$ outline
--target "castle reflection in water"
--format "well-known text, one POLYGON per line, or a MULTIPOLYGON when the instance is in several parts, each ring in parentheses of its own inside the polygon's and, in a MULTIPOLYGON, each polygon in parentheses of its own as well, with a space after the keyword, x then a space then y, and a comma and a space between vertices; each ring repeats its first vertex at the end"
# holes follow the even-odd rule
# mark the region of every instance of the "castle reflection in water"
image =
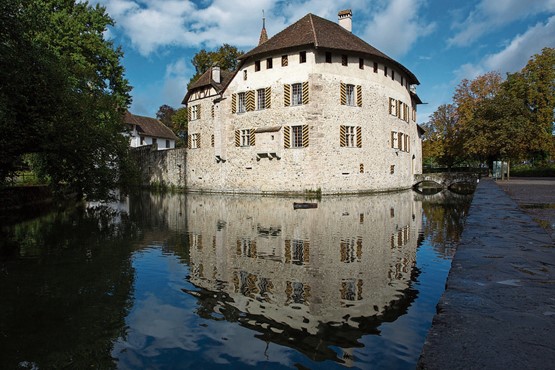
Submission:
POLYGON ((178 196, 142 195, 151 198, 138 204, 153 204, 150 223, 165 224, 169 229, 186 233, 187 253, 183 253, 191 273, 188 279, 197 289, 182 289, 186 293, 198 298, 199 312, 202 316, 238 322, 263 334, 266 339, 314 354, 313 344, 299 339, 327 332, 325 336, 318 335, 325 345, 316 357, 327 358, 336 356, 326 352, 329 345, 338 345, 343 348, 357 347, 357 340, 363 335, 376 332, 383 321, 392 321, 404 313, 416 294, 410 285, 414 279, 416 254, 422 222, 422 203, 414 199, 415 193, 407 192, 369 196, 325 197, 316 201, 318 208, 294 210, 294 198, 191 194, 178 196))

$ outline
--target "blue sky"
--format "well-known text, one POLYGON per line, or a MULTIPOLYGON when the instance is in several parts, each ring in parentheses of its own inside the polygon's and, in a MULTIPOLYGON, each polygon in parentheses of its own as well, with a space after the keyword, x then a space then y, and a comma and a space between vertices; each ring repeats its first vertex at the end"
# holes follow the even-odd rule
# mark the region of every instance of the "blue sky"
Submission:
POLYGON ((353 33, 410 69, 422 83, 416 88, 420 98, 428 104, 419 107, 418 123, 424 123, 440 104, 450 103, 455 86, 464 78, 470 79, 489 71, 499 71, 502 75, 520 70, 532 56, 545 47, 555 47, 555 0, 318 0, 92 0, 106 7, 116 24, 105 34, 121 47, 125 54, 123 61, 128 79, 133 87, 131 113, 154 117, 160 105, 165 104, 178 108, 185 93, 187 83, 194 73, 194 68, 190 62, 195 53, 203 48, 210 50, 226 43, 236 46, 245 52, 256 46, 260 34, 263 9, 266 16, 266 28, 270 37, 310 12, 336 22, 338 10, 351 8, 353 12, 353 33))

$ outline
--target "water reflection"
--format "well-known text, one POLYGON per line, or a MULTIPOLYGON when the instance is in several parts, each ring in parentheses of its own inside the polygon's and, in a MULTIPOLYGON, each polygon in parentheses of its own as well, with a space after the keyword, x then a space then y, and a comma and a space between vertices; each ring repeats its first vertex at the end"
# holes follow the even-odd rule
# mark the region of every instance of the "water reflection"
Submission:
POLYGON ((317 208, 293 210, 294 198, 205 195, 165 195, 142 193, 109 207, 96 204, 90 209, 73 209, 1 229, 0 320, 0 368, 140 368, 299 367, 332 367, 336 366, 414 368, 446 276, 450 257, 468 209, 468 198, 453 200, 447 193, 424 197, 411 192, 389 194, 323 198, 317 208))

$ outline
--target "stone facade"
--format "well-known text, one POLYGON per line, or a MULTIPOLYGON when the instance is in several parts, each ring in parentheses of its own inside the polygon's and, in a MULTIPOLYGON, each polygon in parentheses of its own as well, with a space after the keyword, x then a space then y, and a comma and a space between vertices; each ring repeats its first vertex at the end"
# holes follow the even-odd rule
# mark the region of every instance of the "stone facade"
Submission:
POLYGON ((415 174, 421 173, 421 142, 419 129, 416 123, 416 104, 420 102, 413 90, 414 75, 394 61, 351 52, 329 51, 308 45, 251 56, 241 61, 239 68, 222 91, 207 87, 188 93, 185 100, 190 113, 186 176, 188 190, 196 191, 252 193, 272 193, 317 191, 323 194, 355 193, 393 190, 411 188, 415 174))
POLYGON ((185 160, 186 152, 185 148, 171 149, 162 151, 157 149, 155 145, 149 145, 131 149, 132 153, 139 168, 139 172, 141 177, 140 181, 142 186, 172 186, 181 188, 185 188, 185 160))

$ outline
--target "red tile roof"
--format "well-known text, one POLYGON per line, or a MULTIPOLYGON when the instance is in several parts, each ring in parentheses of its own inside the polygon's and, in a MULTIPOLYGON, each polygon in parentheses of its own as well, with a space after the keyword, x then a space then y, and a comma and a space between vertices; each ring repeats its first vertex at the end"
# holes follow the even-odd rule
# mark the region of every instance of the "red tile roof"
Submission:
POLYGON ((127 111, 124 118, 124 123, 132 125, 137 125, 137 130, 140 136, 147 136, 156 138, 171 139, 176 140, 178 139, 171 129, 166 126, 160 121, 154 118, 147 117, 135 115, 127 111))

